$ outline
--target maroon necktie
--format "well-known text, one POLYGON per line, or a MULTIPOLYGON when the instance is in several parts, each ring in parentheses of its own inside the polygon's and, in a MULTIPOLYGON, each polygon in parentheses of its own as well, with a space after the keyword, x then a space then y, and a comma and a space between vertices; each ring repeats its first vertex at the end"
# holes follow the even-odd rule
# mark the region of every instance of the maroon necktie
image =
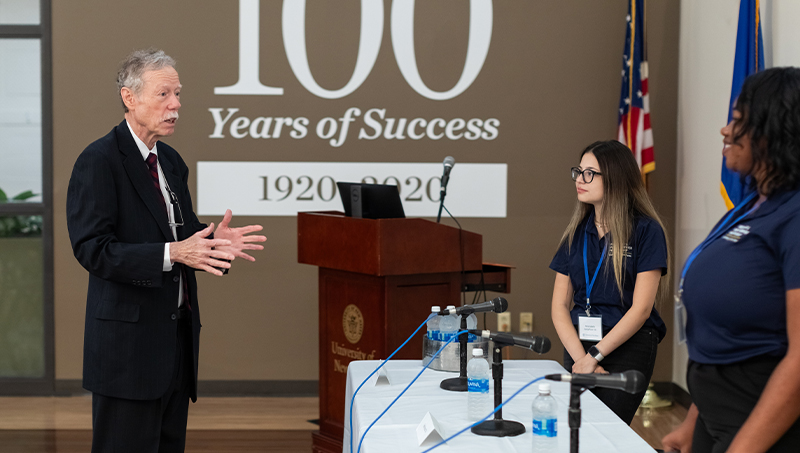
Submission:
POLYGON ((169 213, 160 187, 158 169, 158 164, 157 155, 151 152, 146 159, 146 161, 153 183, 158 195, 157 197, 160 203, 169 217, 169 213))
MULTIPOLYGON (((151 152, 145 160, 147 165, 157 193, 157 197, 169 218, 169 214, 163 194, 160 187, 158 169, 158 164, 157 155, 151 152)), ((188 286, 184 267, 180 267, 183 287, 183 301, 187 308, 191 309, 191 307, 188 296, 188 286)))

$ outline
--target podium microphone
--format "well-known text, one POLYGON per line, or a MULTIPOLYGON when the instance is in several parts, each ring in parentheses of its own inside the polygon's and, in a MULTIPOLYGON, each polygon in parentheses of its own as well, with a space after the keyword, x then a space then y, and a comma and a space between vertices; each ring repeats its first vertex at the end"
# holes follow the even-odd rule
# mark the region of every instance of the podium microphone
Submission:
POLYGON ((498 297, 490 301, 484 302, 477 304, 467 305, 459 307, 455 309, 446 309, 439 312, 440 317, 454 314, 457 315, 467 315, 475 313, 491 312, 502 313, 506 311, 508 307, 508 301, 502 297, 498 297))
POLYGON ((451 156, 447 156, 443 162, 444 169, 443 170, 443 174, 441 179, 440 194, 440 205, 438 214, 437 219, 437 223, 440 223, 442 210, 444 205, 444 201, 446 194, 446 188, 449 181, 449 175, 452 169, 455 164, 455 159, 451 156))
POLYGON ((621 390, 633 394, 637 393, 646 388, 647 382, 643 373, 635 370, 631 370, 620 373, 608 374, 599 374, 595 373, 589 374, 556 374, 546 375, 544 379, 556 381, 570 382, 574 385, 589 388, 600 387, 621 390))
POLYGON ((551 342, 546 336, 520 336, 502 332, 492 332, 488 330, 469 330, 469 333, 491 340, 497 344, 505 346, 512 345, 531 350, 539 354, 547 353, 551 347, 551 342))
POLYGON ((446 188, 449 181, 449 175, 452 169, 455 164, 455 160, 452 156, 448 156, 443 160, 443 164, 444 168, 443 171, 443 175, 441 179, 441 183, 440 192, 442 193, 446 193, 446 188))

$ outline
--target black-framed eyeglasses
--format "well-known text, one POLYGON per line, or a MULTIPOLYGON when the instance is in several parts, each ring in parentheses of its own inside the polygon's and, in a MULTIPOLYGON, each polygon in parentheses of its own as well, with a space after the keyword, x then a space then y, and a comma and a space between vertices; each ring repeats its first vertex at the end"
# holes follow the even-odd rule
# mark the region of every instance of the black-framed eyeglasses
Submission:
POLYGON ((571 167, 571 177, 573 181, 577 181, 578 177, 582 175, 583 181, 588 184, 592 182, 595 175, 602 175, 602 173, 595 171, 590 169, 582 170, 578 167, 571 167))
POLYGON ((171 189, 165 177, 164 176, 164 180, 166 187, 170 200, 170 202, 173 207, 173 212, 174 222, 169 222, 170 227, 174 227, 183 226, 184 222, 181 209, 177 198, 175 194, 171 189))

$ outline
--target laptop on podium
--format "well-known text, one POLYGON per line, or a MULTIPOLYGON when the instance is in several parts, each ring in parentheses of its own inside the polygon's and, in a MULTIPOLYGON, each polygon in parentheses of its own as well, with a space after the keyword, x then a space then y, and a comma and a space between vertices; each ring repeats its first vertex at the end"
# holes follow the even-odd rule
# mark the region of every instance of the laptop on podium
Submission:
POLYGON ((406 218, 400 197, 399 188, 395 185, 369 184, 342 182, 337 182, 338 188, 346 216, 355 218, 380 219, 406 218))

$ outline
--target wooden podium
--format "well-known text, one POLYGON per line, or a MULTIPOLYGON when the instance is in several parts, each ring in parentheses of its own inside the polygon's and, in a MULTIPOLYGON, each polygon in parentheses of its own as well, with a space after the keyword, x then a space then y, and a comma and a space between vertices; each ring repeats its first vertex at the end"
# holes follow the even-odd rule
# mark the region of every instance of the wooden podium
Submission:
MULTIPOLYGON (((377 220, 349 218, 338 212, 298 213, 298 262, 319 266, 319 373, 320 429, 312 434, 314 452, 342 453, 347 366, 351 360, 385 359, 428 317, 431 306, 461 305, 462 271, 480 271, 482 267, 482 235, 421 219, 387 219, 377 220)), ((393 358, 402 359, 422 359, 422 334, 418 334, 393 358)))

